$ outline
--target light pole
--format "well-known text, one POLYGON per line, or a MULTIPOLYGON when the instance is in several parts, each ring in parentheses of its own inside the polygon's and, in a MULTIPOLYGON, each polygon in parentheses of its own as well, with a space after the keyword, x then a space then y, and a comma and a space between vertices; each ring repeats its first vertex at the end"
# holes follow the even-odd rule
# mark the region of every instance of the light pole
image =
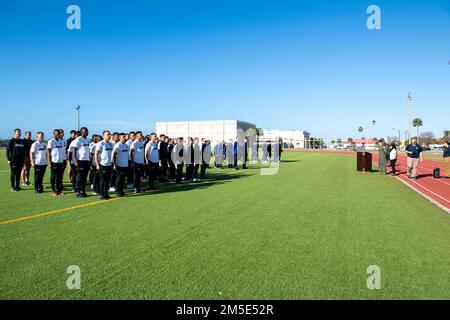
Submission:
POLYGON ((80 131, 80 126, 81 128, 80 123, 80 112, 81 106, 79 105, 76 107, 78 119, 78 131, 80 131))
POLYGON ((399 143, 401 142, 401 130, 393 128, 392 130, 397 131, 398 131, 399 143))
POLYGON ((408 132, 409 136, 408 139, 409 143, 411 143, 412 125, 412 98, 411 93, 410 91, 407 98, 409 102, 409 121, 408 132))

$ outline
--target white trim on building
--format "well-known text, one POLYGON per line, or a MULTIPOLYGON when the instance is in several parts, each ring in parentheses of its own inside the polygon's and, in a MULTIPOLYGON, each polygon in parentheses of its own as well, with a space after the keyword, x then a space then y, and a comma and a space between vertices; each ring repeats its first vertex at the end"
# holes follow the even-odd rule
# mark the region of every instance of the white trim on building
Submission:
POLYGON ((237 137, 238 130, 241 129, 245 132, 248 128, 256 126, 253 124, 248 122, 237 120, 213 120, 209 121, 190 121, 168 122, 157 122, 155 128, 157 135, 164 134, 172 138, 183 137, 185 138, 190 137, 204 138, 210 140, 213 145, 218 141, 220 142, 224 141, 235 140, 237 137))
POLYGON ((277 140, 282 139, 283 143, 289 145, 287 146, 292 147, 295 149, 304 149, 309 148, 310 133, 306 131, 300 130, 284 130, 270 129, 272 130, 263 129, 264 134, 260 139, 268 140, 273 141, 277 140))

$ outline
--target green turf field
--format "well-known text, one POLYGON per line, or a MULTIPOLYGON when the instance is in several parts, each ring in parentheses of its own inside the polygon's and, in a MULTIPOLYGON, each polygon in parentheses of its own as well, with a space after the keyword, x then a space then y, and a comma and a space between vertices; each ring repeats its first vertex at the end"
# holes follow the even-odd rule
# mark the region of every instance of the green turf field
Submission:
MULTIPOLYGON (((450 216, 392 177, 355 172, 355 158, 349 155, 306 153, 287 153, 277 176, 260 176, 257 167, 245 171, 211 170, 209 179, 197 184, 178 187, 171 184, 152 194, 128 198, 0 226, 1 259, 0 272, 0 299, 286 299, 450 299, 450 216), (81 267, 82 290, 70 292, 66 287, 66 270, 71 264, 81 267), (369 290, 366 286, 366 268, 377 264, 381 269, 381 290, 369 290)), ((15 194, 9 192, 7 165, 2 152, 0 162, 0 222, 97 201, 97 196, 81 201, 70 194, 53 200, 49 194, 35 195, 31 189, 15 194)))

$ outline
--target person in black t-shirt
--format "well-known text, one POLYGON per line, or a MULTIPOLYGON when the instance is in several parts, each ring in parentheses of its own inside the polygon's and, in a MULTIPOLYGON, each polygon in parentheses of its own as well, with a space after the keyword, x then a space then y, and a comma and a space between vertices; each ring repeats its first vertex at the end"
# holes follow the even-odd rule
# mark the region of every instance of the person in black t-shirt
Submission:
POLYGON ((21 129, 14 129, 14 138, 10 140, 7 146, 7 159, 10 166, 11 173, 10 177, 11 185, 11 192, 16 192, 21 190, 20 185, 20 180, 21 174, 25 161, 25 146, 24 142, 21 138, 21 129))
POLYGON ((31 164, 30 153, 31 147, 34 142, 31 138, 32 136, 31 132, 27 131, 25 134, 25 139, 23 140, 25 151, 25 158, 24 165, 23 169, 21 173, 22 181, 22 185, 25 186, 31 186, 30 179, 31 164))

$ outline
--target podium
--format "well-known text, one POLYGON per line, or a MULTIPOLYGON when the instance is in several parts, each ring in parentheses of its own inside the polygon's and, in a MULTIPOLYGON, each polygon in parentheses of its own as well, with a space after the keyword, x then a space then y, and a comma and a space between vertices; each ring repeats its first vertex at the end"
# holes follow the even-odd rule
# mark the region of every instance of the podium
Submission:
POLYGON ((371 172, 372 170, 372 154, 369 152, 357 152, 357 171, 371 172))

